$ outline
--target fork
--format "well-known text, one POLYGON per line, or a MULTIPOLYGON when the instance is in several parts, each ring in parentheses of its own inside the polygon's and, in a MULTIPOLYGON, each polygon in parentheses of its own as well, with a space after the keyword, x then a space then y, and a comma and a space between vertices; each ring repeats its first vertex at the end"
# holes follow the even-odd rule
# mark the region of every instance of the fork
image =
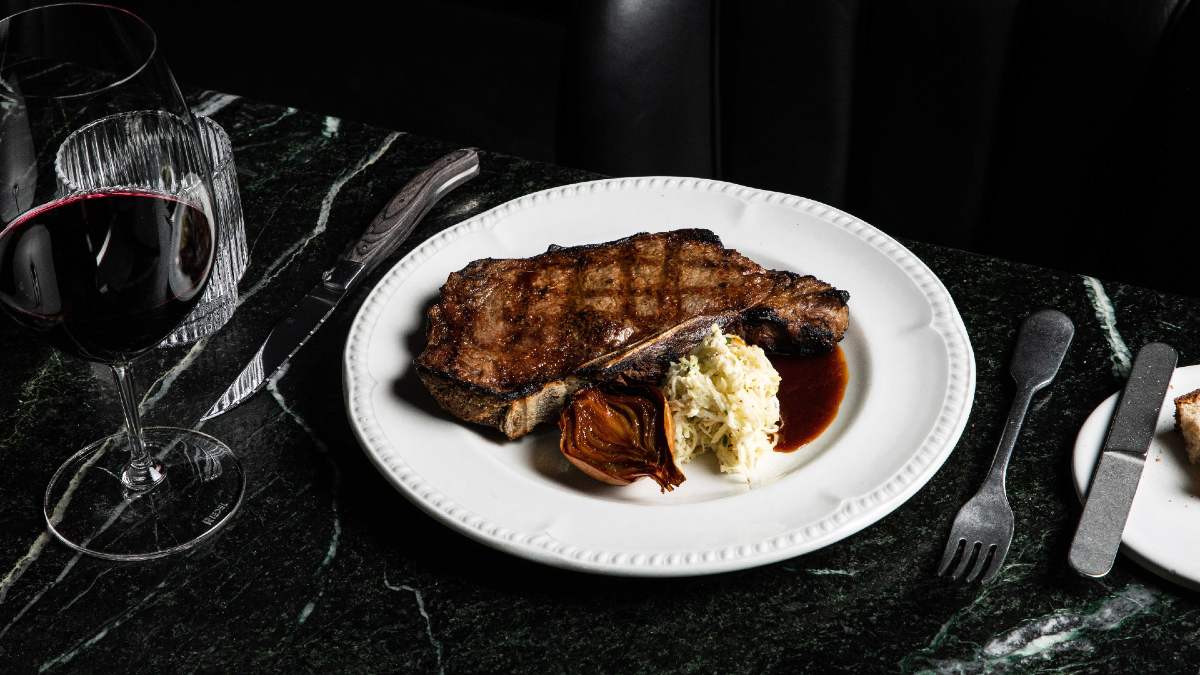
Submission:
POLYGON ((999 445, 987 476, 978 492, 960 509, 954 521, 937 574, 971 583, 978 579, 985 584, 995 577, 1007 555, 1014 533, 1014 514, 1007 500, 1005 485, 1006 471, 1032 397, 1051 382, 1059 369, 1074 333, 1074 327, 1069 317, 1059 311, 1046 309, 1033 313, 1022 323, 1010 369, 1017 389, 999 445))

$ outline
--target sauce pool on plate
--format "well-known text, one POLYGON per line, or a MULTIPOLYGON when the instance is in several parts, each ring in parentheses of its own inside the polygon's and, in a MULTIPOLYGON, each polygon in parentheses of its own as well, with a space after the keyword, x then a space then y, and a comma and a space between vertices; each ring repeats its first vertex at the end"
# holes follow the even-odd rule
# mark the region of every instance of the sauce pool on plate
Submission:
POLYGON ((828 354, 813 356, 801 356, 769 355, 770 361, 782 378, 778 394, 782 424, 774 451, 791 452, 812 441, 826 429, 836 416, 847 385, 848 371, 844 354, 840 346, 828 354))

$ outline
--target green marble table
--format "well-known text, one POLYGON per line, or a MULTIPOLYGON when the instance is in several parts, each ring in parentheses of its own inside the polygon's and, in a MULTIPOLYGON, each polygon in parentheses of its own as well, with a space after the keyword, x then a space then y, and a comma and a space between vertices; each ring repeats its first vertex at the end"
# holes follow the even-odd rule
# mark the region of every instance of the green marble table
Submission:
MULTIPOLYGON (((1175 344, 1185 365, 1200 356, 1200 301, 912 242, 910 246, 946 283, 964 318, 978 362, 977 398, 961 443, 929 484, 893 514, 845 541, 799 558, 743 572, 696 578, 655 580, 607 578, 542 567, 483 547, 435 523, 400 496, 372 467, 353 438, 341 403, 340 354, 351 318, 372 284, 365 284, 306 347, 274 387, 204 428, 235 447, 248 471, 248 495, 241 514, 227 533, 189 555, 143 564, 116 564, 77 555, 43 533, 40 502, 52 469, 84 442, 116 431, 120 414, 104 374, 80 361, 62 357, 5 318, 0 328, 0 672, 347 671, 570 672, 919 672, 1195 672, 1200 662, 1200 603, 1195 593, 1160 580, 1123 558, 1104 580, 1080 579, 1065 566, 1066 552, 1079 509, 1070 480, 1069 453, 1076 431, 1091 409, 1119 386, 1130 349, 1155 339, 1175 344), (984 588, 959 586, 933 576, 953 516, 987 471, 1012 392, 1006 364, 1020 318, 1041 306, 1057 307, 1075 319, 1077 338, 1054 385, 1036 399, 1008 477, 1017 530, 1010 556, 995 582, 984 588)), ((219 393, 269 329, 310 286, 395 190, 452 144, 215 93, 196 95, 195 108, 218 119, 234 140, 253 261, 242 284, 243 304, 224 331, 191 347, 156 353, 139 366, 147 424, 193 418, 219 393)), ((441 202, 398 256, 438 230, 524 193, 596 177, 584 172, 484 152, 482 176, 441 202)))

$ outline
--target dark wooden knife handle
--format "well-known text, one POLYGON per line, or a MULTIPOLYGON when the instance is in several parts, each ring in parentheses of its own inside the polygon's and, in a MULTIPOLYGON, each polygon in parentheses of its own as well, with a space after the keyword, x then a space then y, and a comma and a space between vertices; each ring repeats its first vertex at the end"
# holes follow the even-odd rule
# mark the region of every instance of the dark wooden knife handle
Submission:
POLYGON ((385 206, 373 220, 366 231, 342 256, 342 260, 361 265, 362 274, 368 273, 393 251, 409 236, 426 213, 447 193, 479 174, 479 157, 475 148, 458 149, 441 157, 406 184, 385 206))

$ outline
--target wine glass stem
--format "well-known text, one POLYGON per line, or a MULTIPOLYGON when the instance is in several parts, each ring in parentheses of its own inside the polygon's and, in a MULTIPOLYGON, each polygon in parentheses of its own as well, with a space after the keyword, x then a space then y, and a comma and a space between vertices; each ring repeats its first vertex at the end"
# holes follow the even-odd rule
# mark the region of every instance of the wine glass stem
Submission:
POLYGON ((139 403, 135 396, 132 374, 128 364, 120 363, 111 366, 114 380, 117 386, 126 423, 128 441, 130 452, 130 460, 122 474, 121 479, 126 488, 136 491, 144 491, 158 484, 164 476, 145 446, 139 411, 139 403))

